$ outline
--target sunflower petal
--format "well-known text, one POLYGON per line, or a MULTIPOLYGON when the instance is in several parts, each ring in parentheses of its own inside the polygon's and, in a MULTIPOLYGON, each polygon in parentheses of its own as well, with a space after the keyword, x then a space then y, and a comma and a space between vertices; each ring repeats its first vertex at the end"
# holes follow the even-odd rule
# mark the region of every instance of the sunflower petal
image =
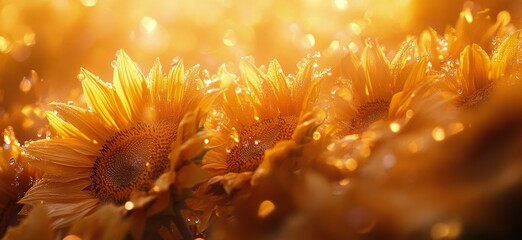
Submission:
POLYGON ((475 90, 480 88, 487 84, 490 78, 488 77, 491 64, 489 57, 485 51, 478 45, 473 44, 467 46, 462 52, 460 58, 460 64, 458 69, 458 73, 462 80, 462 89, 463 93, 468 94, 475 92, 475 90))
POLYGON ((126 118, 122 118, 119 110, 121 105, 120 100, 116 98, 115 94, 113 89, 109 88, 106 83, 103 82, 98 78, 88 71, 82 68, 80 74, 84 76, 82 83, 83 91, 87 102, 89 106, 91 106, 94 112, 100 115, 101 118, 111 127, 117 131, 127 127, 129 122, 126 118))
POLYGON ((168 91, 167 100, 170 101, 174 102, 176 104, 181 103, 184 95, 186 85, 184 71, 185 73, 184 67, 183 60, 179 60, 178 62, 170 71, 167 78, 167 87, 168 91))
MULTIPOLYGON (((74 169, 78 169, 75 171, 80 171, 82 169, 91 169, 93 158, 79 153, 79 152, 72 148, 64 142, 54 141, 41 140, 37 141, 34 141, 27 145, 25 149, 29 154, 30 158, 27 160, 34 166, 40 168, 46 172, 68 175, 64 172, 74 169)), ((86 151, 84 148, 79 151, 86 151)), ((69 143, 73 143, 72 139, 69 143)))
POLYGON ((47 111, 45 113, 51 127, 53 129, 57 132, 60 137, 71 138, 80 138, 88 140, 90 139, 73 125, 65 121, 61 118, 57 116, 55 112, 47 111))
POLYGON ((87 136, 91 140, 95 140, 101 142, 106 139, 111 134, 111 130, 109 130, 109 127, 102 123, 96 115, 89 111, 85 109, 72 105, 61 103, 51 103, 50 106, 54 108, 54 109, 62 119, 76 127, 79 131, 87 136))
POLYGON ((506 38, 502 42, 498 47, 492 57, 492 69, 491 71, 493 79, 499 79, 505 75, 510 74, 513 69, 518 69, 513 64, 518 64, 517 60, 520 54, 520 48, 519 44, 521 37, 522 31, 520 30, 513 33, 506 38))
POLYGON ((147 79, 149 86, 150 91, 150 95, 153 100, 153 104, 157 106, 160 100, 164 98, 165 94, 163 90, 165 89, 165 81, 162 71, 162 67, 160 62, 159 59, 156 59, 153 64, 152 68, 151 68, 147 77, 147 79))
POLYGON ((70 226, 81 219, 94 211, 100 204, 99 200, 92 197, 88 198, 74 202, 64 203, 48 203, 45 205, 48 209, 50 217, 54 220, 52 224, 53 229, 59 229, 70 226))
POLYGON ((366 79, 366 91, 368 96, 374 98, 369 100, 382 99, 387 99, 391 97, 390 94, 391 86, 387 84, 391 78, 390 71, 390 64, 383 51, 378 43, 373 41, 369 41, 362 54, 361 59, 363 69, 363 73, 366 79))
POLYGON ((114 88, 122 104, 128 120, 135 121, 140 117, 145 104, 144 102, 147 97, 145 96, 147 93, 147 88, 145 78, 138 67, 123 50, 118 50, 116 61, 117 65, 114 71, 113 78, 114 88))
POLYGON ((92 196, 86 191, 82 190, 89 186, 90 182, 88 179, 78 180, 65 183, 59 182, 53 182, 46 179, 38 179, 35 183, 26 193, 25 195, 19 202, 23 204, 34 205, 32 206, 42 203, 42 200, 45 203, 51 202, 56 203, 67 203, 73 201, 77 201, 85 199, 92 198, 92 196))

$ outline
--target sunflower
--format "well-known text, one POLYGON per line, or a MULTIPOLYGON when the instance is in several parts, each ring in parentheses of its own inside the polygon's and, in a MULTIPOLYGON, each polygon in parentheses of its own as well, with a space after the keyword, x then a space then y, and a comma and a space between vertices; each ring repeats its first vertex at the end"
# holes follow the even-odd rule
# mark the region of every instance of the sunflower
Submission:
POLYGON ((513 27, 510 23, 511 17, 507 11, 502 11, 498 13, 496 21, 493 22, 490 15, 489 9, 477 11, 465 7, 460 14, 454 27, 448 26, 441 37, 434 29, 430 28, 421 33, 418 39, 418 50, 419 54, 429 54, 430 61, 433 66, 434 70, 443 71, 447 74, 454 75, 456 71, 455 67, 458 63, 459 56, 466 46, 473 44, 477 44, 487 52, 491 53, 500 44, 502 39, 508 34, 513 31, 513 27))
POLYGON ((38 172, 25 162, 25 157, 21 150, 20 145, 14 134, 13 128, 9 127, 4 130, 4 143, 0 151, 0 236, 3 236, 8 226, 16 225, 20 219, 16 216, 23 206, 16 203, 23 197, 24 193, 29 189, 38 176, 38 172))
POLYGON ((380 122, 393 123, 396 130, 400 130, 400 125, 397 121, 412 115, 411 106, 428 94, 428 87, 431 82, 435 81, 434 77, 427 75, 428 63, 426 58, 421 58, 415 55, 415 45, 413 40, 407 41, 397 53, 390 64, 380 45, 375 41, 369 39, 360 59, 351 51, 342 60, 340 81, 332 91, 328 124, 334 129, 334 134, 339 138, 353 134, 363 134, 373 123, 380 122))
POLYGON ((290 139, 278 141, 272 148, 266 150, 262 161, 254 173, 249 190, 236 192, 231 202, 233 216, 216 224, 223 224, 211 233, 211 238, 226 239, 235 239, 241 236, 249 238, 269 235, 273 238, 278 225, 282 224, 295 213, 296 207, 302 201, 303 193, 300 184, 308 173, 315 170, 311 163, 323 150, 326 139, 322 137, 317 137, 317 133, 322 121, 315 112, 308 112, 302 116, 301 120, 290 139))
POLYGON ((155 180, 169 167, 169 155, 172 143, 176 141, 178 124, 186 113, 194 111, 198 122, 202 124, 203 116, 212 103, 219 91, 215 91, 212 82, 201 79, 199 68, 195 67, 185 71, 182 61, 176 63, 167 76, 163 75, 159 61, 155 62, 147 78, 141 73, 138 67, 124 51, 119 51, 115 60, 113 80, 112 84, 104 82, 83 68, 78 76, 81 82, 88 107, 84 108, 62 103, 51 103, 54 110, 47 113, 50 126, 58 136, 29 143, 24 147, 30 156, 29 161, 45 173, 42 179, 38 180, 20 202, 32 206, 42 204, 47 207, 54 230, 67 227, 92 212, 102 204, 110 202, 120 206, 127 201, 133 191, 147 191, 155 180))
POLYGON ((232 79, 228 88, 224 93, 219 104, 219 111, 221 116, 209 120, 207 127, 218 129, 219 133, 215 140, 222 145, 209 152, 203 160, 203 168, 212 172, 213 176, 209 181, 210 185, 217 183, 223 184, 227 192, 246 183, 251 179, 252 175, 263 159, 265 150, 272 148, 277 142, 290 139, 300 121, 302 114, 312 109, 318 93, 318 85, 324 74, 316 70, 316 57, 309 57, 298 64, 298 71, 295 77, 291 75, 285 76, 278 62, 274 60, 269 65, 265 73, 246 59, 240 62, 239 67, 240 78, 235 78, 222 67, 218 75, 222 78, 232 79))
POLYGON ((517 66, 521 64, 517 60, 521 54, 518 49, 519 47, 520 32, 515 32, 506 37, 491 56, 477 44, 468 45, 461 53, 456 75, 445 75, 445 84, 447 89, 456 96, 455 100, 455 104, 458 108, 466 110, 476 108, 489 98, 490 94, 500 82, 506 83, 508 81, 501 81, 510 79, 512 74, 517 74, 518 69, 517 66))
POLYGON ((152 188, 147 192, 134 192, 126 203, 125 207, 133 226, 131 233, 133 237, 138 239, 146 236, 151 239, 162 238, 177 238, 191 239, 195 236, 199 236, 208 227, 207 223, 212 213, 213 204, 197 199, 192 190, 194 186, 207 180, 210 176, 207 171, 200 168, 201 159, 211 146, 207 145, 214 132, 208 131, 201 131, 194 114, 188 112, 179 124, 177 138, 173 144, 172 151, 169 155, 170 165, 168 170, 156 179, 152 188))

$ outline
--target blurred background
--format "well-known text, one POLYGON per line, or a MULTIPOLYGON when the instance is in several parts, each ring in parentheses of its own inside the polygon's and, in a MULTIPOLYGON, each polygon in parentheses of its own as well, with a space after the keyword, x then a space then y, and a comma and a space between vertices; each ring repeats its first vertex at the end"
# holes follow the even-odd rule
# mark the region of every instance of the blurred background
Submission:
POLYGON ((82 101, 80 84, 76 77, 81 66, 111 82, 112 72, 111 62, 115 57, 116 50, 123 49, 138 63, 145 75, 155 58, 159 57, 164 67, 168 68, 173 59, 183 58, 186 65, 200 64, 212 73, 223 63, 236 62, 242 56, 254 56, 257 65, 266 64, 272 59, 278 59, 287 73, 295 71, 297 62, 308 54, 319 52, 325 57, 346 48, 357 52, 367 37, 376 37, 386 48, 395 49, 409 35, 415 35, 430 26, 440 33, 444 31, 445 26, 454 24, 463 6, 470 6, 474 9, 490 8, 492 17, 502 10, 508 10, 511 14, 514 25, 520 28, 522 17, 522 0, 473 1, 355 0, 290 0, 286 1, 262 0, 156 0, 152 1, 116 0, 0 0, 0 130, 12 125, 21 141, 38 138, 45 134, 44 104, 54 101, 82 101))

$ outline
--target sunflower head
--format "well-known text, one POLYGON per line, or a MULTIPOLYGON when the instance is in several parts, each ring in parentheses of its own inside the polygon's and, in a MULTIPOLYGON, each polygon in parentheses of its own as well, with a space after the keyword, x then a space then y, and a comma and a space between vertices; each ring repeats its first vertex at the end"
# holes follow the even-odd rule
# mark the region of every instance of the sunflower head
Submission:
MULTIPOLYGON (((298 64, 298 71, 296 75, 285 75, 277 61, 272 61, 265 72, 245 59, 239 63, 239 77, 235 78, 224 94, 216 111, 221 113, 217 121, 212 120, 210 124, 219 130, 219 136, 215 139, 225 144, 213 150, 206 155, 204 161, 204 167, 213 172, 215 176, 211 179, 209 183, 223 182, 224 177, 236 187, 250 178, 251 172, 255 171, 263 159, 265 150, 272 148, 277 142, 290 139, 296 128, 301 121, 304 113, 312 109, 317 99, 318 85, 324 74, 318 71, 315 56, 304 60, 298 64), (243 179, 239 183, 236 179, 243 179)), ((223 76, 228 74, 219 74, 223 76)))
MULTIPOLYGON (((406 41, 390 63, 381 47, 377 42, 369 40, 360 58, 350 51, 343 59, 341 65, 342 72, 338 86, 332 90, 333 96, 329 115, 330 123, 337 131, 336 136, 340 138, 352 134, 362 134, 372 123, 394 120, 407 110, 413 101, 410 99, 398 101, 396 95, 402 92, 417 91, 418 86, 423 84, 428 66, 426 59, 418 57, 415 53, 415 45, 413 40, 406 41)), ((415 96, 404 94, 408 99, 415 96)))
POLYGON ((210 175, 200 167, 201 159, 210 148, 208 144, 213 133, 209 131, 198 132, 197 122, 194 114, 188 113, 179 124, 177 141, 173 144, 172 151, 169 155, 170 167, 166 172, 156 179, 151 190, 144 192, 135 192, 125 204, 125 208, 130 216, 133 227, 131 232, 134 237, 140 238, 144 235, 156 237, 173 234, 175 237, 177 232, 192 231, 193 235, 203 232, 206 228, 214 206, 211 202, 203 202, 192 190, 197 185, 207 180, 210 175), (190 222, 188 227, 175 219, 180 217, 193 216, 197 221, 190 222), (149 224, 158 221, 162 224, 149 224))
POLYGON ((30 155, 30 163, 44 171, 44 177, 31 188, 21 202, 33 206, 42 202, 49 210, 50 217, 54 220, 53 227, 58 228, 66 227, 92 212, 102 203, 113 203, 120 206, 128 201, 132 192, 139 191, 149 191, 158 177, 172 166, 169 157, 173 144, 180 139, 176 130, 186 113, 193 114, 197 126, 201 128, 206 114, 214 99, 221 93, 215 83, 204 78, 197 66, 185 71, 183 62, 179 61, 165 76, 162 72, 161 66, 157 60, 146 78, 137 66, 124 51, 119 51, 114 66, 113 84, 104 82, 83 68, 79 75, 88 108, 60 103, 51 104, 54 110, 47 113, 50 126, 58 135, 51 138, 28 143, 25 148, 30 155), (68 194, 68 199, 56 197, 61 194, 68 194))
POLYGON ((509 13, 505 11, 498 13, 496 21, 493 22, 488 9, 478 11, 468 8, 464 8, 459 17, 454 27, 448 26, 442 36, 438 35, 436 31, 430 28, 422 33, 418 40, 418 51, 420 55, 428 54, 435 70, 444 70, 449 73, 454 72, 454 66, 457 61, 462 50, 467 46, 471 44, 476 44, 490 54, 500 43, 503 38, 509 33, 513 31, 512 25, 510 25, 511 17, 509 13))
POLYGON ((520 36, 520 32, 515 32, 506 37, 497 48, 494 52, 488 54, 483 48, 476 44, 472 44, 465 47, 461 53, 455 75, 449 74, 443 74, 444 80, 444 87, 447 92, 453 94, 455 99, 454 101, 457 108, 464 110, 470 110, 475 109, 487 101, 497 85, 501 85, 510 84, 510 81, 520 75, 519 68, 520 63, 516 60, 520 54, 518 43, 520 36))

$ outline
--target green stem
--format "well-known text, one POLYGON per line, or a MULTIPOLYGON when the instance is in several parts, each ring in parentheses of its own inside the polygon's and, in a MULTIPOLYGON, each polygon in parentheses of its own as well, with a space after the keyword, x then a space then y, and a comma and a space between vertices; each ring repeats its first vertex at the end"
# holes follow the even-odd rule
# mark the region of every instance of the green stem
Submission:
POLYGON ((174 216, 174 222, 183 239, 188 240, 193 240, 194 238, 182 215, 180 210, 176 210, 174 216))

